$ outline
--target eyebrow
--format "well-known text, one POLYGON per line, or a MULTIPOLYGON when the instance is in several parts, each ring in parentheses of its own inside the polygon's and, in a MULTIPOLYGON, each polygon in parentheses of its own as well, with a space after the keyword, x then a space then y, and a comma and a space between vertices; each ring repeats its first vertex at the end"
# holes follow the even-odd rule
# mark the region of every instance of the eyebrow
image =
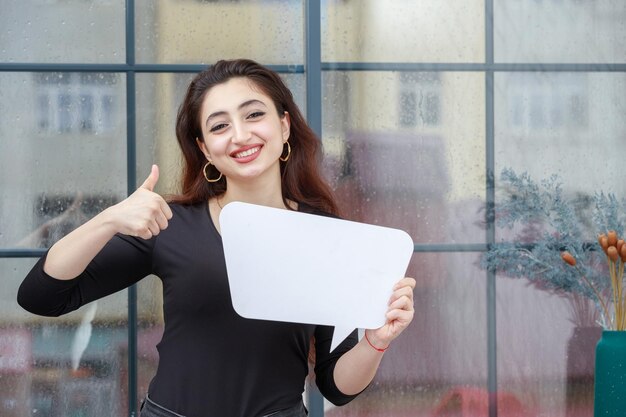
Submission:
MULTIPOLYGON (((244 108, 253 104, 260 104, 264 106, 267 106, 263 102, 257 99, 251 99, 240 104, 237 109, 240 110, 244 108)), ((218 116, 223 115, 227 113, 226 111, 218 111, 213 113, 208 116, 205 123, 205 127, 207 127, 211 119, 218 116)))

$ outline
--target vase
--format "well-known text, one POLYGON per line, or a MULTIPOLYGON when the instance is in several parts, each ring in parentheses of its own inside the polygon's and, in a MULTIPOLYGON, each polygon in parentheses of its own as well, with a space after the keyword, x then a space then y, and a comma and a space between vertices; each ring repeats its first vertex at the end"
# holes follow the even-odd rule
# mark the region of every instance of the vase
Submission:
POLYGON ((568 341, 567 347, 566 390, 566 417, 574 417, 583 415, 588 416, 592 415, 593 411, 594 373, 596 347, 601 337, 603 329, 598 326, 579 326, 574 327, 572 335, 568 341))
POLYGON ((614 331, 604 330, 596 348, 595 382, 594 395, 594 417, 622 417, 626 416, 626 331, 614 331))

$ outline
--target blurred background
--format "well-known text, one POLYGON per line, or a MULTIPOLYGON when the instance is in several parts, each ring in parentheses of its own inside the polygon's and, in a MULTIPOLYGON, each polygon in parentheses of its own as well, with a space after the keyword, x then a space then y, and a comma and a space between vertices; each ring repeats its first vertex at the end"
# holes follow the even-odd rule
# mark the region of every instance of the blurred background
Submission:
POLYGON ((161 166, 160 194, 176 193, 181 161, 174 134, 175 114, 192 75, 218 59, 246 57, 267 65, 281 73, 325 147, 324 173, 337 192, 345 218, 407 230, 416 245, 408 274, 417 278, 415 320, 385 355, 377 377, 365 393, 345 407, 333 408, 313 392, 307 399, 312 416, 592 416, 593 391, 593 349, 599 335, 597 326, 583 326, 573 320, 570 301, 523 281, 499 276, 480 267, 479 260, 490 245, 509 236, 494 225, 493 208, 499 203, 499 173, 506 168, 528 173, 537 180, 559 174, 566 196, 588 197, 601 190, 625 197, 623 169, 626 148, 626 2, 620 0, 102 0, 3 0, 0 4, 0 328, 0 416, 88 417, 132 416, 154 373, 162 328, 161 287, 157 277, 148 277, 135 286, 61 318, 40 318, 24 312, 15 301, 18 286, 29 269, 51 244, 99 211, 123 199, 148 175, 152 162, 161 166), (88 334, 83 354, 71 353, 75 338, 88 334), (572 348, 572 336, 583 333, 589 336, 572 348))

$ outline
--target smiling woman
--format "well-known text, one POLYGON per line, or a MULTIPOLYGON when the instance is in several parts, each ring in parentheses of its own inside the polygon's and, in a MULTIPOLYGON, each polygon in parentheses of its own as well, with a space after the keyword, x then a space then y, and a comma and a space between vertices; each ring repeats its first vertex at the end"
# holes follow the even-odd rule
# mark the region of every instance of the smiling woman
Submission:
MULTIPOLYGON (((335 200, 329 187, 322 178, 319 165, 321 157, 320 141, 306 123, 289 90, 278 74, 249 60, 218 61, 209 69, 197 75, 190 84, 178 112, 176 133, 184 158, 183 175, 181 187, 183 194, 171 198, 173 202, 191 204, 209 200, 213 197, 222 196, 221 204, 234 200, 225 194, 229 184, 229 193, 236 191, 232 178, 221 177, 217 182, 208 182, 201 172, 211 179, 219 178, 221 172, 237 166, 236 158, 228 157, 213 161, 211 155, 221 142, 222 153, 253 151, 256 145, 263 145, 260 149, 275 159, 282 180, 276 183, 280 186, 281 202, 276 199, 276 190, 272 190, 273 206, 293 207, 288 201, 297 201, 331 214, 339 214, 335 200), (232 145, 226 144, 233 135, 237 135, 232 145), (271 151, 261 149, 271 142, 271 151), (285 159, 284 163, 277 162, 279 154, 285 159), (276 146, 280 146, 282 153, 276 154, 276 146), (264 129, 273 130, 272 134, 264 129), (249 136, 242 139, 240 135, 249 136)), ((270 196, 260 193, 260 197, 266 202, 270 200, 270 196)), ((244 164, 249 161, 241 159, 244 164)))
POLYGON ((331 353, 330 349, 334 328, 329 326, 246 319, 236 314, 233 308, 225 266, 223 245, 217 220, 225 203, 238 201, 326 216, 337 216, 337 208, 329 186, 321 179, 319 141, 305 122, 288 89, 276 73, 250 60, 220 61, 193 79, 177 115, 176 134, 184 156, 182 194, 167 201, 153 191, 160 174, 155 164, 148 178, 130 197, 102 212, 53 245, 27 276, 19 289, 18 302, 35 314, 57 316, 125 288, 153 273, 163 281, 164 334, 159 344, 159 365, 142 406, 141 417, 199 416, 307 416, 302 397, 310 357, 314 356, 316 383, 321 393, 334 404, 345 405, 363 391, 373 379, 387 346, 409 325, 413 317, 413 290, 416 280, 404 278, 393 287, 382 328, 366 330, 366 337, 359 341, 355 330, 331 353))
POLYGON ((227 179, 228 187, 222 202, 235 200, 241 186, 248 188, 253 183, 258 191, 263 194, 263 198, 272 200, 277 204, 283 205, 279 181, 275 181, 280 171, 279 158, 289 138, 290 131, 289 116, 287 112, 279 114, 271 99, 245 78, 234 78, 213 88, 206 94, 201 111, 201 119, 207 121, 203 125, 203 140, 197 139, 198 144, 204 155, 227 179))

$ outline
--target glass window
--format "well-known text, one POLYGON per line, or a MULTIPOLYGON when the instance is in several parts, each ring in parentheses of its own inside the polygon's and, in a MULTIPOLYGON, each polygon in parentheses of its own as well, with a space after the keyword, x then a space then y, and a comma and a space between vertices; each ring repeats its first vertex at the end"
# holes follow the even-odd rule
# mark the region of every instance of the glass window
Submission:
POLYGON ((442 91, 440 79, 440 73, 424 73, 402 72, 400 75, 400 104, 399 102, 400 119, 399 123, 405 127, 416 127, 418 124, 435 126, 440 123, 440 103, 442 91))
POLYGON ((47 318, 31 315, 18 306, 15 296, 22 279, 34 264, 36 260, 12 259, 0 259, 0 275, 3 279, 0 299, 0 415, 10 417, 17 417, 27 415, 109 417, 113 415, 124 415, 127 408, 125 400, 127 391, 127 295, 124 291, 87 305, 78 310, 60 318, 47 318))
POLYGON ((125 59, 125 0, 86 1, 82 0, 34 0, 25 2, 20 0, 3 0, 0 16, 0 62, 57 63, 69 62, 92 63, 123 63, 125 59))
POLYGON ((94 101, 92 96, 86 95, 84 94, 80 96, 80 120, 79 127, 81 131, 92 132, 93 128, 94 101))
POLYGON ((109 74, 101 79, 99 73, 94 73, 89 77, 75 73, 14 73, 2 72, 0 76, 0 107, 4 120, 11 120, 1 127, 3 140, 0 141, 0 186, 5 192, 0 200, 0 221, 3 225, 0 235, 0 247, 45 248, 98 212, 126 196, 126 155, 125 84, 120 74, 109 74), (112 97, 119 106, 100 107, 104 96, 112 97))
POLYGON ((260 1, 250 0, 219 0, 215 1, 185 0, 183 4, 176 0, 137 0, 136 5, 137 27, 137 44, 136 48, 137 62, 146 63, 211 63, 221 59, 228 59, 245 57, 267 64, 301 64, 304 60, 303 48, 304 42, 303 1, 281 0, 260 1))
POLYGON ((484 230, 478 226, 484 208, 484 125, 476 122, 484 117, 484 79, 478 73, 325 72, 323 80, 324 114, 329 115, 330 120, 324 119, 323 137, 327 170, 347 216, 354 220, 400 228, 409 232, 416 243, 474 243, 484 241, 484 230), (414 101, 404 99, 408 91, 416 96, 414 101))
MULTIPOLYGON (((318 3, 289 0, 31 0, 5 0, 0 15, 0 211, 0 416, 104 416, 128 414, 129 399, 142 399, 159 362, 156 347, 163 331, 162 288, 159 278, 148 276, 137 285, 137 304, 128 306, 128 291, 122 291, 61 318, 41 318, 23 311, 14 300, 17 288, 39 253, 101 210, 123 199, 136 184, 127 184, 129 168, 141 183, 155 162, 162 168, 156 191, 165 195, 178 192, 181 161, 174 128, 176 114, 193 70, 221 59, 247 57, 279 68, 303 113, 322 119, 324 172, 337 194, 345 218, 407 230, 417 246, 406 275, 417 277, 414 322, 389 350, 373 383, 360 397, 345 407, 324 406, 326 416, 404 415, 438 417, 466 412, 473 416, 506 415, 524 412, 534 415, 592 415, 593 400, 593 353, 600 331, 592 305, 576 297, 556 295, 524 278, 514 280, 501 271, 495 278, 479 267, 482 247, 494 242, 484 213, 494 190, 496 212, 510 191, 500 174, 506 169, 528 174, 538 183, 558 174, 564 194, 593 236, 590 214, 597 191, 626 196, 620 171, 625 152, 626 73, 620 65, 626 63, 626 3, 622 0, 474 0, 452 1, 430 0, 324 0, 318 3), (306 47, 320 36, 322 82, 307 92, 306 75, 295 71, 308 70, 306 47), (136 355, 129 355, 128 326, 137 326, 136 355), (308 94, 321 92, 322 108, 305 108, 308 94), (320 6, 321 22, 308 22, 307 6, 320 6), (497 389, 498 410, 489 410, 488 385, 497 389), (137 323, 128 323, 128 311, 137 308, 137 323), (81 346, 78 335, 88 330, 91 334, 81 346), (493 3, 493 16, 484 15, 488 5, 493 3), (127 96, 127 85, 135 88, 135 95, 127 96), (134 4, 134 13, 127 13, 126 3, 134 4), (128 387, 128 374, 138 382, 128 387), (127 39, 134 54, 126 54, 127 39)), ((495 241, 531 242, 548 227, 535 223, 528 229, 495 227, 495 241)))
POLYGON ((626 3, 621 0, 602 0, 588 1, 566 0, 521 0, 494 1, 494 50, 496 62, 543 63, 626 63, 626 3))
POLYGON ((435 416, 460 415, 460 397, 466 396, 470 402, 482 404, 472 410, 471 417, 488 417, 487 394, 486 318, 484 311, 486 292, 484 273, 477 265, 479 253, 415 253, 412 258, 407 274, 421 277, 415 290, 415 318, 409 327, 391 346, 385 354, 376 377, 369 388, 360 396, 346 406, 334 408, 328 403, 326 416, 332 417, 377 415, 394 416, 435 416))
MULTIPOLYGON (((562 212, 545 201, 537 202, 546 193, 556 193, 555 188, 548 188, 552 175, 558 175, 561 193, 554 201, 565 201, 572 210, 573 220, 590 241, 600 232, 593 224, 593 196, 600 192, 614 193, 618 200, 625 198, 622 177, 614 174, 620 168, 615 156, 626 152, 624 137, 626 125, 621 115, 626 105, 622 92, 626 86, 626 76, 621 73, 538 73, 498 73, 495 78, 496 211, 506 202, 513 203, 534 188, 526 185, 522 191, 499 175, 505 169, 512 169, 517 176, 527 173, 538 188, 537 196, 522 200, 544 212, 551 210, 552 224, 536 219, 518 223, 514 228, 496 227, 496 240, 529 244, 542 241, 543 232, 554 237, 572 232, 560 227, 562 212)), ((527 273, 527 278, 513 279, 502 272, 497 280, 497 354, 499 391, 512 394, 536 414, 549 413, 559 410, 569 415, 593 415, 593 380, 595 347, 600 337, 601 329, 596 307, 587 298, 567 292, 550 291, 542 279, 527 273)), ((515 265, 516 271, 523 268, 521 262, 515 265)))
POLYGON ((116 110, 113 104, 113 96, 121 94, 115 89, 120 80, 119 74, 101 73, 35 73, 34 77, 37 102, 35 109, 37 113, 39 132, 44 134, 54 133, 58 134, 73 132, 80 132, 89 134, 110 133, 113 128, 112 120, 120 116, 113 114, 116 110), (56 98, 56 103, 50 100, 51 96, 56 98))
MULTIPOLYGON (((592 320, 583 326, 578 325, 576 315, 596 308, 582 299, 556 295, 536 285, 531 285, 528 280, 499 277, 496 284, 497 296, 498 391, 508 397, 517 399, 525 408, 536 415, 557 412, 569 415, 593 415, 593 376, 595 348, 601 334, 601 328, 592 320)), ((505 404, 499 403, 499 413, 506 415, 505 404)))
POLYGON ((482 0, 467 0, 462 2, 430 0, 426 1, 396 0, 392 3, 373 0, 354 1, 336 0, 323 0, 322 5, 322 61, 341 62, 484 62, 484 38, 485 28, 484 5, 482 0))
POLYGON ((598 191, 611 192, 621 195, 624 189, 620 176, 608 174, 618 167, 615 155, 626 152, 626 143, 624 139, 626 124, 622 115, 626 102, 623 92, 626 88, 626 75, 619 73, 547 73, 543 72, 517 73, 497 73, 495 79, 495 120, 496 174, 509 167, 519 173, 527 172, 538 181, 556 174, 561 177, 565 189, 570 193, 579 192, 591 195, 598 191))

